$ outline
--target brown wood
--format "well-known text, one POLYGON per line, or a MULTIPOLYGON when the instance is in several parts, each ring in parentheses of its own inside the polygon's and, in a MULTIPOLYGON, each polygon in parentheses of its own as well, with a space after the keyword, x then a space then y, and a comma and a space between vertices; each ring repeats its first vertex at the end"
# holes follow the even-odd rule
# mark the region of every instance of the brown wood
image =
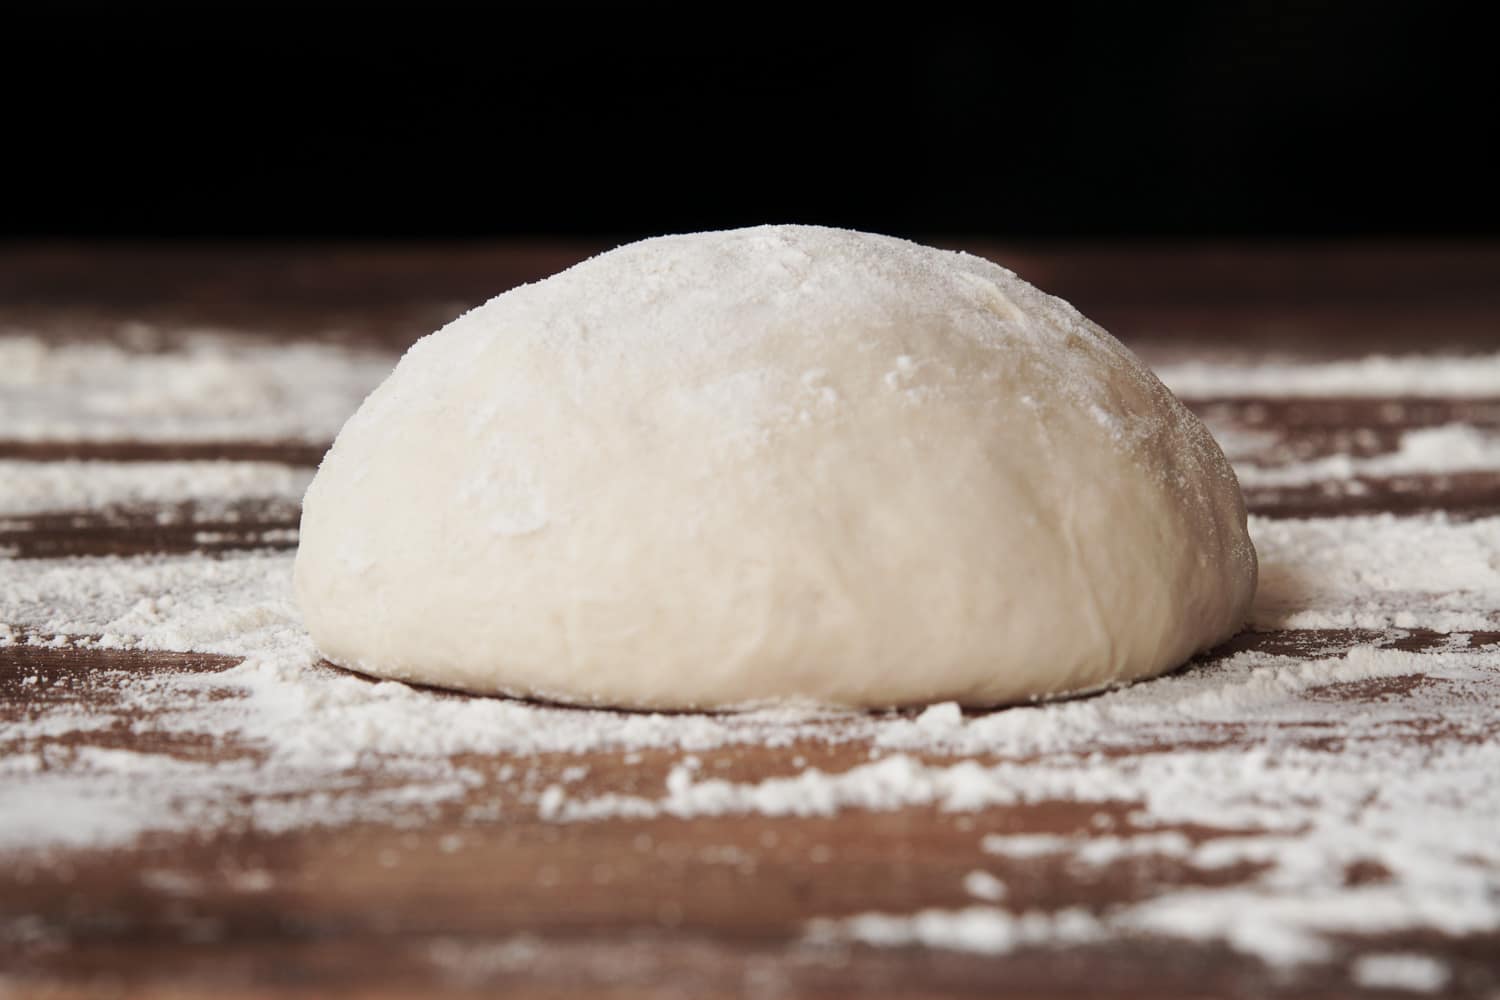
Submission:
MULTIPOLYGON (((1019 952, 999 957, 912 948, 855 948, 839 960, 796 943, 806 915, 963 906, 962 874, 982 865, 1007 879, 1014 909, 1108 905, 1142 898, 1168 884, 1232 884, 1256 873, 1252 864, 1207 873, 1166 857, 1127 858, 1096 871, 978 854, 981 833, 1089 833, 1102 807, 1120 830, 1129 828, 1128 809, 1057 800, 956 815, 927 808, 810 818, 738 816, 549 825, 519 806, 476 835, 454 801, 416 830, 365 822, 328 829, 151 836, 124 850, 60 850, 0 868, 0 995, 61 997, 387 997, 509 994, 546 997, 748 996, 1331 997, 1350 993, 1345 958, 1356 951, 1417 949, 1444 957, 1453 972, 1446 996, 1500 996, 1500 932, 1451 936, 1432 930, 1360 938, 1334 960, 1285 974, 1221 946, 1160 939, 1019 952), (191 892, 141 881, 140 872, 166 868, 195 876, 191 892), (254 868, 272 875, 264 892, 236 890, 233 873, 254 868)), ((1391 247, 994 247, 982 248, 1130 339, 1173 354, 1322 354, 1500 348, 1500 246, 1391 247)), ((397 347, 505 286, 552 272, 595 247, 533 244, 464 247, 0 247, 0 325, 55 339, 122 336, 123 324, 143 320, 166 329, 134 349, 153 350, 193 323, 250 330, 277 340, 322 338, 397 347)), ((295 528, 297 511, 287 505, 244 503, 233 522, 196 523, 189 509, 61 510, 0 525, 0 546, 20 558, 264 547, 264 532, 295 528)), ((1500 428, 1500 385, 1491 400, 1213 399, 1192 404, 1219 420, 1273 433, 1284 455, 1379 454, 1405 429, 1451 423, 1500 428)), ((3 732, 48 697, 98 706, 119 702, 110 671, 221 670, 232 661, 205 655, 46 648, 0 645, 0 755, 25 750, 3 732)), ((1442 509, 1463 517, 1500 513, 1500 473, 1370 479, 1357 496, 1314 489, 1249 490, 1252 511, 1275 516, 1442 509)), ((0 458, 130 460, 241 458, 314 465, 323 442, 39 443, 8 439, 0 427, 0 458)), ((795 759, 836 771, 869 759, 863 743, 713 749, 700 755, 707 772, 742 780, 796 772, 795 759)), ((680 754, 651 751, 526 759, 542 783, 586 762, 585 789, 649 792, 680 754)), ((1211 656, 1252 649, 1314 658, 1373 641, 1415 650, 1440 647, 1449 636, 1419 629, 1402 637, 1347 631, 1243 634, 1211 656)), ((256 751, 206 736, 159 747, 186 759, 224 760, 256 751)), ((1399 695, 1408 678, 1341 689, 1329 711, 1356 711, 1361 700, 1399 695)), ((92 745, 142 748, 139 736, 124 728, 90 736, 92 745)), ((1378 864, 1349 869, 1351 883, 1385 878, 1378 864)), ((1471 635, 1472 649, 1500 649, 1500 632, 1471 635)), ((515 806, 504 782, 488 780, 481 792, 515 806)), ((493 779, 504 758, 465 761, 493 779)), ((1183 828, 1196 843, 1221 835, 1212 828, 1183 828)), ((1228 746, 1251 746, 1251 737, 1226 730, 1228 746)))

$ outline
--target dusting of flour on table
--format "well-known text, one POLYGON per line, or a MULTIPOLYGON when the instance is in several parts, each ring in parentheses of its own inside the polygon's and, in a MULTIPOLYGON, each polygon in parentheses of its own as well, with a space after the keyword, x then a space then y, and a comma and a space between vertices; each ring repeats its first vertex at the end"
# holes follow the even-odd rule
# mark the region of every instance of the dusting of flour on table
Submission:
POLYGON ((1445 988, 1451 977, 1448 968, 1442 963, 1422 954, 1402 953, 1364 955, 1354 962, 1352 978, 1356 984, 1364 988, 1402 991, 1414 993, 1433 993, 1445 988))
POLYGON ((231 505, 254 501, 299 505, 311 477, 311 470, 269 462, 233 461, 172 461, 168 462, 48 461, 0 460, 0 519, 33 514, 52 514, 145 506, 192 504, 196 514, 205 519, 219 519, 231 505))
POLYGON ((1347 397, 1463 397, 1492 398, 1500 396, 1500 353, 1471 356, 1416 356, 1402 357, 1372 356, 1357 359, 1314 362, 1295 360, 1237 364, 1199 361, 1175 361, 1158 365, 1154 371, 1173 392, 1186 399, 1301 396, 1347 397))
POLYGON ((1500 469, 1500 434, 1461 424, 1411 430, 1400 435, 1395 450, 1366 458, 1337 454, 1304 461, 1294 461, 1273 465, 1244 462, 1236 465, 1237 476, 1245 487, 1295 486, 1332 480, 1459 472, 1500 469))
POLYGON ((206 331, 191 332, 161 350, 142 353, 104 342, 51 343, 15 330, 0 336, 0 432, 8 439, 31 441, 329 441, 365 395, 388 373, 393 360, 387 353, 312 343, 285 344, 206 331))

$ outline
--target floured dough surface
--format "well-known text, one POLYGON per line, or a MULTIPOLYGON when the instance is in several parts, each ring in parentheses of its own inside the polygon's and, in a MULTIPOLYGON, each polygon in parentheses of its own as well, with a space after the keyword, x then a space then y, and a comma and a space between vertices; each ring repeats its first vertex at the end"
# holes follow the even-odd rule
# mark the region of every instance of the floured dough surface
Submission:
POLYGON ((1237 630, 1249 607, 1257 572, 1238 483, 1211 435, 1121 344, 1072 309, 987 260, 885 237, 816 227, 766 227, 642 240, 499 296, 417 343, 343 428, 306 495, 295 587, 309 630, 328 659, 366 673, 469 690, 627 707, 700 708, 792 699, 874 707, 951 700, 978 706, 1086 690, 1164 672, 1237 630))

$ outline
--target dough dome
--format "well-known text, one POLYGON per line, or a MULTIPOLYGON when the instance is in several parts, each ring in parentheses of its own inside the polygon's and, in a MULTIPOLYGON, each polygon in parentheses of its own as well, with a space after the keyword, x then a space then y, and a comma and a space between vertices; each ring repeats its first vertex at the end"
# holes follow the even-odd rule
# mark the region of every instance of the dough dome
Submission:
POLYGON ((886 237, 818 227, 779 226, 656 238, 620 247, 537 283, 508 291, 418 342, 343 428, 306 495, 295 577, 297 597, 316 645, 331 661, 370 674, 475 691, 624 707, 700 708, 794 699, 863 707, 951 700, 978 706, 1094 689, 1163 672, 1233 633, 1248 613, 1257 570, 1238 482, 1210 434, 1126 348, 1070 307, 987 260, 886 237))

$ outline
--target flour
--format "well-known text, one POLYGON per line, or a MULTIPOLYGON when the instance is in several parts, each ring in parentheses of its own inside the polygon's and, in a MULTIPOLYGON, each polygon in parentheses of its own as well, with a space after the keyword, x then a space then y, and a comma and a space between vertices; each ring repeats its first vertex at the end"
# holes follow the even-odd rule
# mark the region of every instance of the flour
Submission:
POLYGON ((1253 519, 1253 536, 1261 557, 1260 588, 1250 621, 1252 628, 1427 628, 1442 631, 1482 630, 1500 628, 1500 517, 1483 518, 1465 522, 1440 514, 1409 518, 1381 515, 1301 520, 1253 519))
POLYGON ((1421 993, 1434 993, 1444 988, 1452 977, 1446 965, 1422 954, 1405 953, 1362 955, 1353 965, 1352 978, 1357 985, 1369 989, 1382 989, 1421 993))
POLYGON ((472 988, 487 985, 490 979, 498 974, 524 970, 534 963, 542 952, 543 942, 538 938, 522 935, 498 943, 490 942, 477 943, 469 941, 443 939, 433 943, 429 951, 429 958, 444 978, 458 985, 472 988))
POLYGON ((975 906, 956 911, 926 910, 913 915, 865 914, 841 920, 816 920, 809 923, 808 939, 816 944, 850 941, 886 947, 921 945, 990 954, 1004 954, 1021 947, 1091 943, 1103 937, 1104 928, 1091 913, 1077 908, 1050 913, 1032 912, 1017 914, 993 907, 975 906))
POLYGON ((1308 461, 1295 461, 1277 465, 1262 465, 1254 462, 1236 461, 1235 468, 1241 484, 1246 487, 1282 487, 1361 478, 1379 478, 1416 475, 1439 475, 1480 470, 1500 470, 1500 434, 1463 424, 1450 424, 1437 427, 1416 429, 1402 433, 1393 451, 1365 458, 1336 454, 1308 461))
POLYGON ((1500 398, 1500 353, 1469 356, 1372 356, 1356 359, 1320 362, 1295 360, 1240 364, 1219 362, 1177 361, 1156 365, 1156 373, 1176 395, 1188 399, 1267 397, 1443 397, 1500 398))
POLYGON ((998 902, 1006 896, 1008 891, 1004 882, 987 872, 980 870, 974 870, 965 875, 963 882, 963 888, 968 895, 974 898, 990 902, 998 902))
POLYGON ((1237 947, 1280 961, 1316 959, 1328 953, 1317 932, 1345 929, 1385 932, 1434 925, 1454 934, 1500 929, 1494 866, 1500 854, 1491 832, 1500 822, 1500 792, 1487 777, 1500 767, 1500 726, 1485 701, 1500 671, 1492 652, 1420 654, 1360 647, 1341 657, 1318 660, 1239 655, 1217 665, 1081 702, 996 713, 971 725, 1029 715, 1037 722, 1058 722, 1051 752, 1042 758, 1024 735, 1032 725, 1000 726, 965 743, 967 751, 1015 758, 992 763, 926 764, 902 753, 831 775, 814 770, 742 784, 701 776, 682 765, 670 772, 661 798, 608 795, 574 800, 557 789, 550 797, 549 818, 574 821, 734 814, 825 815, 848 809, 883 811, 923 805, 950 812, 1057 800, 1108 803, 1128 808, 1153 825, 1173 824, 1216 829, 1201 845, 1176 830, 1107 837, 985 837, 983 849, 1010 862, 1059 855, 1093 867, 1132 857, 1169 857, 1215 869, 1235 858, 1269 866, 1247 889, 1185 889, 1109 915, 1114 926, 1227 940, 1237 947), (1328 715, 1318 693, 1363 681, 1415 676, 1430 682, 1398 699, 1375 700, 1341 728, 1337 748, 1322 746, 1328 715), (1390 883, 1349 889, 1342 880, 1348 864, 1376 860, 1393 875, 1390 883), (1399 743, 1381 736, 1418 725, 1449 735, 1434 747, 1399 743))
POLYGON ((220 520, 234 507, 251 501, 260 510, 269 503, 296 510, 312 476, 312 470, 265 462, 216 461, 194 462, 20 461, 0 459, 0 517, 85 511, 96 513, 118 509, 192 504, 196 520, 220 520))
POLYGON ((1182 858, 1193 854, 1193 842, 1181 832, 1168 831, 1159 833, 1145 833, 1129 837, 1080 835, 1072 837, 1042 835, 986 836, 980 844, 987 852, 1009 857, 1064 856, 1085 866, 1105 866, 1126 858, 1161 856, 1182 858))
POLYGON ((287 344, 211 331, 187 333, 173 347, 153 353, 139 353, 105 342, 51 343, 18 331, 0 331, 0 426, 4 439, 27 441, 291 441, 320 443, 330 441, 353 409, 389 371, 395 360, 390 354, 312 343, 287 344))

